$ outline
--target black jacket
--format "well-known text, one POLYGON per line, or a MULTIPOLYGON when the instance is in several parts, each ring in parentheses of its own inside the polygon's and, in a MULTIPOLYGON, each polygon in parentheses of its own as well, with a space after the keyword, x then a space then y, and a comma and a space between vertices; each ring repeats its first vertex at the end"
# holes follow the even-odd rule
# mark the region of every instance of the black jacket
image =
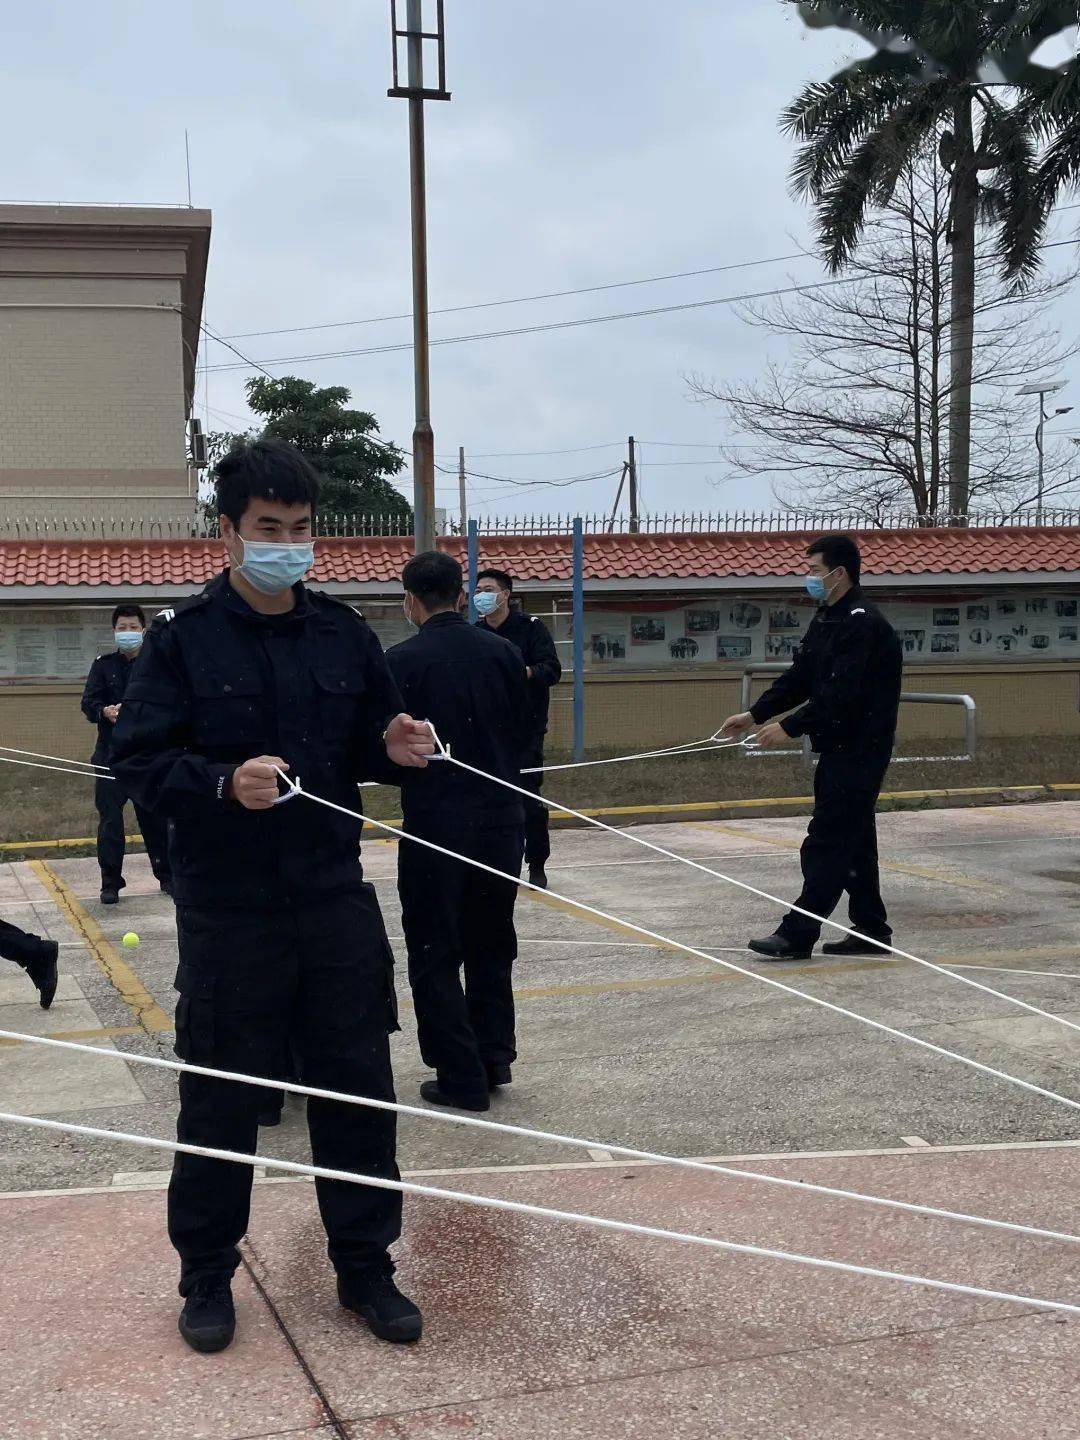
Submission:
POLYGON ((809 735, 815 752, 860 754, 889 751, 894 743, 901 688, 902 650, 899 638, 881 612, 866 600, 857 586, 834 605, 820 608, 796 651, 792 665, 754 705, 750 713, 758 724, 801 705, 780 724, 791 737, 809 735))
POLYGON ((128 660, 118 650, 97 656, 88 674, 81 703, 82 712, 91 723, 97 726, 97 742, 91 758, 93 763, 106 766, 109 762, 115 727, 113 723, 103 718, 102 713, 105 707, 122 703, 138 657, 128 660))
POLYGON ((357 780, 385 777, 390 766, 381 737, 389 721, 404 709, 376 636, 351 607, 297 584, 295 609, 285 616, 258 615, 230 585, 227 571, 200 594, 155 620, 138 658, 113 739, 112 766, 125 789, 142 805, 173 820, 170 850, 176 902, 195 907, 282 908, 357 889, 363 878, 358 855, 361 823, 298 797, 267 811, 250 811, 224 797, 233 772, 244 761, 264 753, 280 755, 308 790, 358 812, 361 808, 357 780))
MULTIPOLYGON (((431 617, 414 636, 392 648, 386 658, 409 714, 432 722, 442 742, 463 761, 517 785, 533 734, 524 664, 517 648, 495 632, 470 626, 459 614, 443 613, 431 617)), ((457 810, 500 824, 524 824, 523 799, 505 789, 438 760, 423 770, 399 772, 405 823, 437 814, 444 820, 457 810)))
POLYGON ((533 672, 527 680, 529 709, 533 739, 541 737, 547 732, 549 716, 550 690, 561 680, 562 668, 552 635, 542 621, 524 614, 512 605, 505 621, 498 627, 489 624, 486 619, 477 620, 477 627, 487 630, 512 643, 519 651, 527 668, 533 672))

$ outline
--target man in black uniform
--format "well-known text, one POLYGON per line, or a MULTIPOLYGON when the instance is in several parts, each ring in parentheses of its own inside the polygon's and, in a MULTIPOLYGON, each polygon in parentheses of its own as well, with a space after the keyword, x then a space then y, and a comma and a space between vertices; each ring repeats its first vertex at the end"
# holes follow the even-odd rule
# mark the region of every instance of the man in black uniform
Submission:
MULTIPOLYGON (((519 783, 539 795, 543 784, 544 743, 549 719, 550 691, 561 680, 562 668, 552 636, 542 621, 526 615, 512 605, 513 579, 507 572, 488 568, 478 575, 474 603, 479 616, 478 625, 491 629, 518 648, 526 665, 531 739, 522 768, 536 773, 523 774, 519 783)), ((547 888, 546 863, 550 856, 549 810, 539 799, 525 802, 525 855, 531 884, 547 888)))
MULTIPOLYGON (((313 563, 312 524, 319 478, 299 453, 280 440, 259 440, 230 453, 217 468, 220 527, 232 568, 151 628, 127 692, 111 750, 114 770, 139 802, 172 820, 171 852, 179 944, 176 1050, 182 1060, 269 1077, 291 1038, 307 1085, 393 1100, 388 1035, 396 1026, 391 955, 373 889, 364 883, 359 857, 361 823, 280 790, 275 767, 301 779, 312 792, 358 811, 357 782, 398 765, 422 767, 433 748, 429 731, 406 716, 376 637, 354 610, 299 583, 313 563)), ((220 1350, 231 1341, 235 1324, 230 1283, 248 1221, 252 1168, 179 1153, 169 1192, 169 1235, 181 1258, 181 1334, 195 1350, 220 1350)), ((395 1288, 388 1248, 400 1235, 401 1194, 346 1182, 318 1180, 317 1193, 341 1300, 385 1340, 415 1340, 421 1332, 420 1311, 395 1288)), ((394 1115, 354 1105, 310 1099, 308 1119, 314 1161, 324 1166, 396 1179, 394 1115)), ((178 1139, 251 1154, 265 1091, 253 1085, 181 1075, 178 1139)))
POLYGON ((7 922, 0 919, 0 957, 13 961, 25 970, 38 991, 41 1008, 48 1010, 53 1002, 58 982, 57 962, 59 943, 24 931, 7 922))
MULTIPOLYGON (((122 603, 113 610, 112 623, 117 650, 96 657, 86 681, 81 708, 88 721, 97 726, 98 738, 92 757, 93 764, 109 766, 114 730, 135 662, 140 652, 146 631, 146 619, 140 605, 122 603)), ((125 849, 124 809, 130 797, 117 779, 100 778, 95 783, 95 802, 98 813, 97 855, 101 874, 101 903, 117 904, 120 890, 125 887, 122 871, 125 849)), ((137 804, 136 816, 154 875, 164 892, 171 893, 166 821, 137 804)))
MULTIPOLYGON (((421 1054, 438 1078, 421 1085, 421 1095, 430 1102, 478 1111, 489 1109, 489 1090, 509 1083, 516 1054, 512 967, 518 951, 513 917, 518 886, 404 840, 399 848, 399 888, 421 1054)), ((391 649, 386 657, 409 712, 429 720, 454 757, 518 786, 522 783, 519 772, 534 735, 524 663, 517 648, 498 635, 469 626, 460 612, 463 582, 461 566, 449 555, 432 551, 411 559, 403 574, 405 616, 420 628, 416 635, 391 649)), ((524 813, 520 795, 437 760, 422 771, 401 773, 404 830, 515 876, 521 871, 524 813)))
MULTIPOLYGON (((805 587, 821 606, 797 650, 792 665, 748 712, 731 717, 720 732, 734 737, 759 725, 758 742, 772 748, 808 734, 818 757, 814 810, 801 854, 803 886, 797 905, 827 919, 847 891, 851 928, 870 939, 848 937, 822 947, 830 955, 884 954, 877 941, 888 943, 892 934, 880 892, 875 808, 894 743, 901 687, 902 651, 899 639, 883 615, 865 599, 860 588, 861 555, 852 538, 838 534, 814 541, 806 553, 812 558, 805 587), (794 710, 782 722, 765 725, 772 717, 794 710)), ((808 960, 820 935, 821 924, 792 910, 772 935, 748 942, 751 950, 769 960, 808 960)))

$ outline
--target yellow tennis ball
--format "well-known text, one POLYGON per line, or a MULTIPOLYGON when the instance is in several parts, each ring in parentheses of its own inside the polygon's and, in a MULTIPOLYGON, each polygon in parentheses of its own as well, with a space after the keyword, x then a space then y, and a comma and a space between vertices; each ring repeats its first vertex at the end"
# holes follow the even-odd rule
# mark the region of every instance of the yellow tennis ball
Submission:
POLYGON ((122 939, 122 943, 125 948, 134 949, 140 944, 139 936, 134 932, 127 932, 122 939))

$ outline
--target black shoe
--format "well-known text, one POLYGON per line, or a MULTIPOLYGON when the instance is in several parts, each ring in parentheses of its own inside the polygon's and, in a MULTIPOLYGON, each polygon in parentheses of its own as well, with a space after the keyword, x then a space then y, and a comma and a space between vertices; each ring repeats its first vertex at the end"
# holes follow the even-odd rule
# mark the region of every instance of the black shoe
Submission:
POLYGON ((486 1111, 491 1107, 488 1094, 462 1095, 449 1094, 442 1090, 438 1081, 424 1081, 420 1087, 421 1098, 432 1104, 452 1108, 479 1112, 486 1111))
POLYGON ((838 956, 888 955, 892 953, 885 947, 891 942, 891 935, 882 937, 880 943, 870 938, 860 939, 854 936, 846 936, 843 940, 827 943, 822 948, 824 955, 838 956))
POLYGON ((543 889, 548 889, 548 880, 544 863, 529 865, 529 879, 531 884, 543 889))
POLYGON ((25 964, 27 972, 38 991, 41 1009, 47 1010, 51 1007, 58 984, 57 960, 59 946, 57 941, 43 940, 38 958, 25 964))
POLYGON ((493 1090, 499 1087, 508 1085, 512 1083, 512 1073, 510 1064, 489 1064, 485 1067, 487 1072, 489 1090, 493 1090))
POLYGON ((172 897, 173 893, 172 884, 171 880, 161 880, 159 886, 161 893, 172 897))
POLYGON ((119 889, 111 885, 103 885, 100 894, 100 900, 103 905, 114 905, 119 903, 119 889))
POLYGON ((748 942, 748 949, 765 959, 773 961, 799 961, 811 959, 814 944, 803 942, 794 942, 779 933, 748 942))
POLYGON ((410 1343, 420 1340, 422 1332, 422 1316, 419 1308, 398 1289, 389 1270, 371 1269, 338 1276, 337 1287, 340 1304, 363 1319, 378 1338, 395 1343, 410 1343))
POLYGON ((235 1331, 235 1313, 229 1277, 214 1276, 196 1281, 187 1297, 178 1322, 179 1333, 191 1348, 202 1353, 214 1353, 225 1349, 232 1342, 235 1331))
POLYGON ((282 1118, 282 1112, 281 1108, 275 1108, 261 1111, 258 1116, 258 1124, 260 1128, 273 1128, 279 1126, 282 1118))

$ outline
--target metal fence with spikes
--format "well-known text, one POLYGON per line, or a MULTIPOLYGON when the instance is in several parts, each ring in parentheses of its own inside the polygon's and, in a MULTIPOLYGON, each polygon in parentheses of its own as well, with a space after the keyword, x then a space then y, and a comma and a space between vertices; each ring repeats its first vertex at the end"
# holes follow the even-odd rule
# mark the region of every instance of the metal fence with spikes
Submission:
MULTIPOLYGON (((577 517, 586 535, 641 533, 651 535, 769 533, 898 530, 954 527, 958 528, 1059 527, 1080 526, 1080 509, 1028 510, 1011 513, 988 510, 963 515, 921 515, 911 511, 887 512, 872 516, 856 512, 801 510, 650 513, 635 517, 595 514, 578 517, 570 513, 485 516, 480 525, 483 535, 514 537, 572 535, 577 517)), ((213 517, 65 516, 61 513, 50 516, 0 516, 0 539, 73 541, 82 540, 172 540, 217 538, 217 523, 213 517)), ((320 538, 405 537, 412 535, 412 516, 320 513, 314 531, 320 538)), ((460 526, 450 520, 440 527, 444 536, 461 536, 460 526)))

